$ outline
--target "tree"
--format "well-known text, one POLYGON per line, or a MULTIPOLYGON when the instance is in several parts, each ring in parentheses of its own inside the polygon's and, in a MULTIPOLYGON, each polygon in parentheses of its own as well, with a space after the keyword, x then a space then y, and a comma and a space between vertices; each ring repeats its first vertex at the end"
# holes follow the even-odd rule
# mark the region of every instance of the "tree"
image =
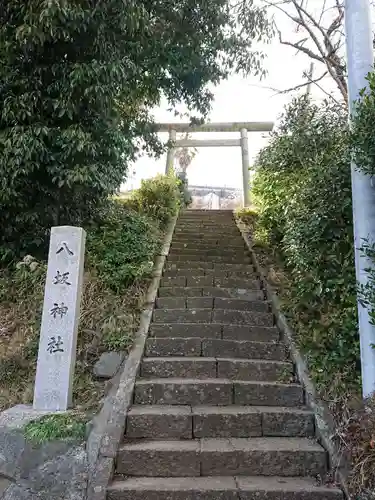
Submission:
POLYGON ((149 111, 164 96, 172 106, 182 101, 199 119, 207 115, 212 97, 207 85, 216 84, 233 70, 261 72, 261 56, 252 46, 252 41, 267 32, 267 23, 262 10, 253 6, 252 0, 242 0, 232 8, 230 0, 160 0, 153 2, 137 0, 1 0, 0 5, 0 221, 1 228, 0 245, 12 250, 31 249, 45 244, 49 226, 57 224, 81 224, 87 219, 98 204, 116 190, 124 179, 128 166, 141 148, 158 153, 162 148, 154 133, 149 111))
MULTIPOLYGON (((175 156, 177 160, 179 167, 179 171, 185 175, 188 168, 196 156, 199 151, 194 147, 183 146, 177 149, 175 156)), ((186 133, 183 137, 184 140, 191 140, 191 133, 186 133)))
POLYGON ((284 89, 285 93, 314 83, 320 86, 319 82, 328 75, 333 79, 344 101, 348 102, 348 93, 346 79, 346 68, 343 49, 345 42, 345 37, 343 24, 344 20, 344 9, 343 0, 322 0, 318 3, 314 0, 261 0, 265 5, 274 8, 273 12, 280 12, 294 23, 297 36, 295 40, 289 34, 283 34, 273 16, 273 22, 274 28, 281 44, 291 47, 304 54, 312 61, 317 63, 323 69, 314 79, 309 72, 304 72, 305 82, 290 89, 284 89))

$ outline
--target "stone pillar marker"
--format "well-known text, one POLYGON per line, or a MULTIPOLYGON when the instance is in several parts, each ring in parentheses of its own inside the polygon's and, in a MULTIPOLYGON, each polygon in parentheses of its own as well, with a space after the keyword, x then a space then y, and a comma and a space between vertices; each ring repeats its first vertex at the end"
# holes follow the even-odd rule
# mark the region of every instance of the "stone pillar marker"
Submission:
POLYGON ((84 258, 86 234, 82 228, 67 226, 59 226, 51 228, 51 233, 40 336, 33 406, 34 410, 65 411, 72 403, 72 393, 76 353, 76 349, 84 266, 84 258))

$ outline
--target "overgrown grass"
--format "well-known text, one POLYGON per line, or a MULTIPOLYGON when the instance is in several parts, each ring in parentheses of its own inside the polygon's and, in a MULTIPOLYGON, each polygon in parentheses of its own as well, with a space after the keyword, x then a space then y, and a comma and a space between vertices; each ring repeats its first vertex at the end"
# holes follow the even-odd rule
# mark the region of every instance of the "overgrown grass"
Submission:
POLYGON ((59 440, 64 441, 83 441, 85 437, 87 418, 85 414, 77 413, 63 413, 61 414, 47 415, 40 418, 27 424, 24 429, 24 434, 27 440, 36 445, 42 444, 47 442, 59 440))

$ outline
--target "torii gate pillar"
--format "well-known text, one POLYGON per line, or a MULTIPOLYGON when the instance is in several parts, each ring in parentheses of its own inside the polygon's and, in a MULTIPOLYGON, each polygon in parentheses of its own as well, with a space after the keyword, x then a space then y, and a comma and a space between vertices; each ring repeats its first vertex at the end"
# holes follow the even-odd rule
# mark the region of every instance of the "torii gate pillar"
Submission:
MULTIPOLYGON (((165 173, 167 175, 173 171, 175 154, 176 148, 170 147, 169 146, 167 154, 166 169, 165 173)), ((169 141, 175 143, 176 139, 176 130, 171 129, 169 132, 169 141)))
POLYGON ((250 181, 249 174, 249 157, 248 136, 247 129, 242 127, 241 132, 241 143, 242 163, 243 185, 243 201, 244 207, 250 207, 250 184, 249 186, 250 181))

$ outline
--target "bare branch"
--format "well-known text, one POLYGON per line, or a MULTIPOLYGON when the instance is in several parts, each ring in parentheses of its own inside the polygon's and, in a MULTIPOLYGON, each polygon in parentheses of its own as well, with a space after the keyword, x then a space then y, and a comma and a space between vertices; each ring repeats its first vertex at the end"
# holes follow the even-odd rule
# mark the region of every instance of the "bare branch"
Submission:
MULTIPOLYGON (((299 22, 299 20, 293 16, 285 9, 281 7, 279 3, 275 3, 269 0, 263 0, 266 5, 273 7, 279 10, 280 11, 290 19, 294 22, 298 24, 299 22)), ((289 3, 289 0, 281 2, 281 4, 289 3)))
POLYGON ((317 83, 314 84, 320 89, 318 90, 320 90, 338 105, 341 106, 346 107, 346 103, 344 106, 343 103, 339 101, 330 93, 325 90, 322 86, 317 83))
POLYGON ((283 94, 298 90, 309 85, 318 83, 320 81, 328 74, 328 71, 325 71, 320 77, 313 79, 305 72, 304 72, 303 76, 307 78, 309 80, 307 81, 295 86, 288 89, 285 89, 281 91, 278 92, 282 94, 283 94))
POLYGON ((328 0, 322 0, 322 8, 318 17, 316 17, 311 13, 310 2, 302 0, 282 0, 281 2, 276 0, 263 0, 266 5, 275 7, 290 19, 294 23, 305 31, 308 36, 296 42, 283 39, 281 31, 276 27, 280 43, 284 45, 289 46, 303 53, 311 59, 316 60, 325 65, 329 74, 336 84, 346 102, 348 98, 347 86, 345 75, 345 65, 342 59, 339 55, 343 37, 342 32, 343 16, 344 14, 342 0, 334 0, 331 5, 327 8, 328 0), (326 29, 323 25, 324 14, 334 8, 336 11, 334 18, 326 29), (296 16, 288 10, 288 6, 293 7, 295 11, 296 16), (308 45, 308 41, 312 42, 316 49, 312 48, 308 45))
POLYGON ((341 27, 344 16, 344 12, 345 11, 341 10, 338 16, 333 21, 327 31, 327 37, 330 38, 335 31, 341 27))
POLYGON ((309 81, 288 89, 283 89, 283 90, 268 86, 261 85, 257 84, 250 84, 250 86, 270 90, 276 93, 270 97, 274 97, 278 95, 292 92, 298 90, 311 84, 314 84, 320 90, 328 97, 336 103, 337 105, 342 106, 342 102, 340 102, 330 93, 325 90, 318 82, 322 80, 326 75, 327 77, 328 72, 326 72, 318 78, 314 79, 309 79, 309 75, 305 74, 309 81))
POLYGON ((324 2, 322 8, 322 9, 319 20, 319 23, 320 25, 323 19, 323 17, 326 11, 326 4, 327 0, 324 0, 324 2))
POLYGON ((304 13, 313 23, 319 30, 323 34, 323 38, 325 35, 324 30, 320 27, 313 17, 308 13, 300 6, 296 0, 290 0, 295 7, 299 16, 300 21, 305 29, 309 34, 311 38, 314 42, 318 50, 324 59, 325 52, 318 38, 312 29, 304 19, 301 13, 304 13))
POLYGON ((316 54, 311 50, 301 45, 301 42, 303 42, 303 40, 299 42, 289 42, 282 39, 282 35, 280 30, 278 30, 279 38, 280 43, 294 48, 298 51, 300 51, 304 53, 309 57, 323 63, 325 62, 323 57, 316 54))

